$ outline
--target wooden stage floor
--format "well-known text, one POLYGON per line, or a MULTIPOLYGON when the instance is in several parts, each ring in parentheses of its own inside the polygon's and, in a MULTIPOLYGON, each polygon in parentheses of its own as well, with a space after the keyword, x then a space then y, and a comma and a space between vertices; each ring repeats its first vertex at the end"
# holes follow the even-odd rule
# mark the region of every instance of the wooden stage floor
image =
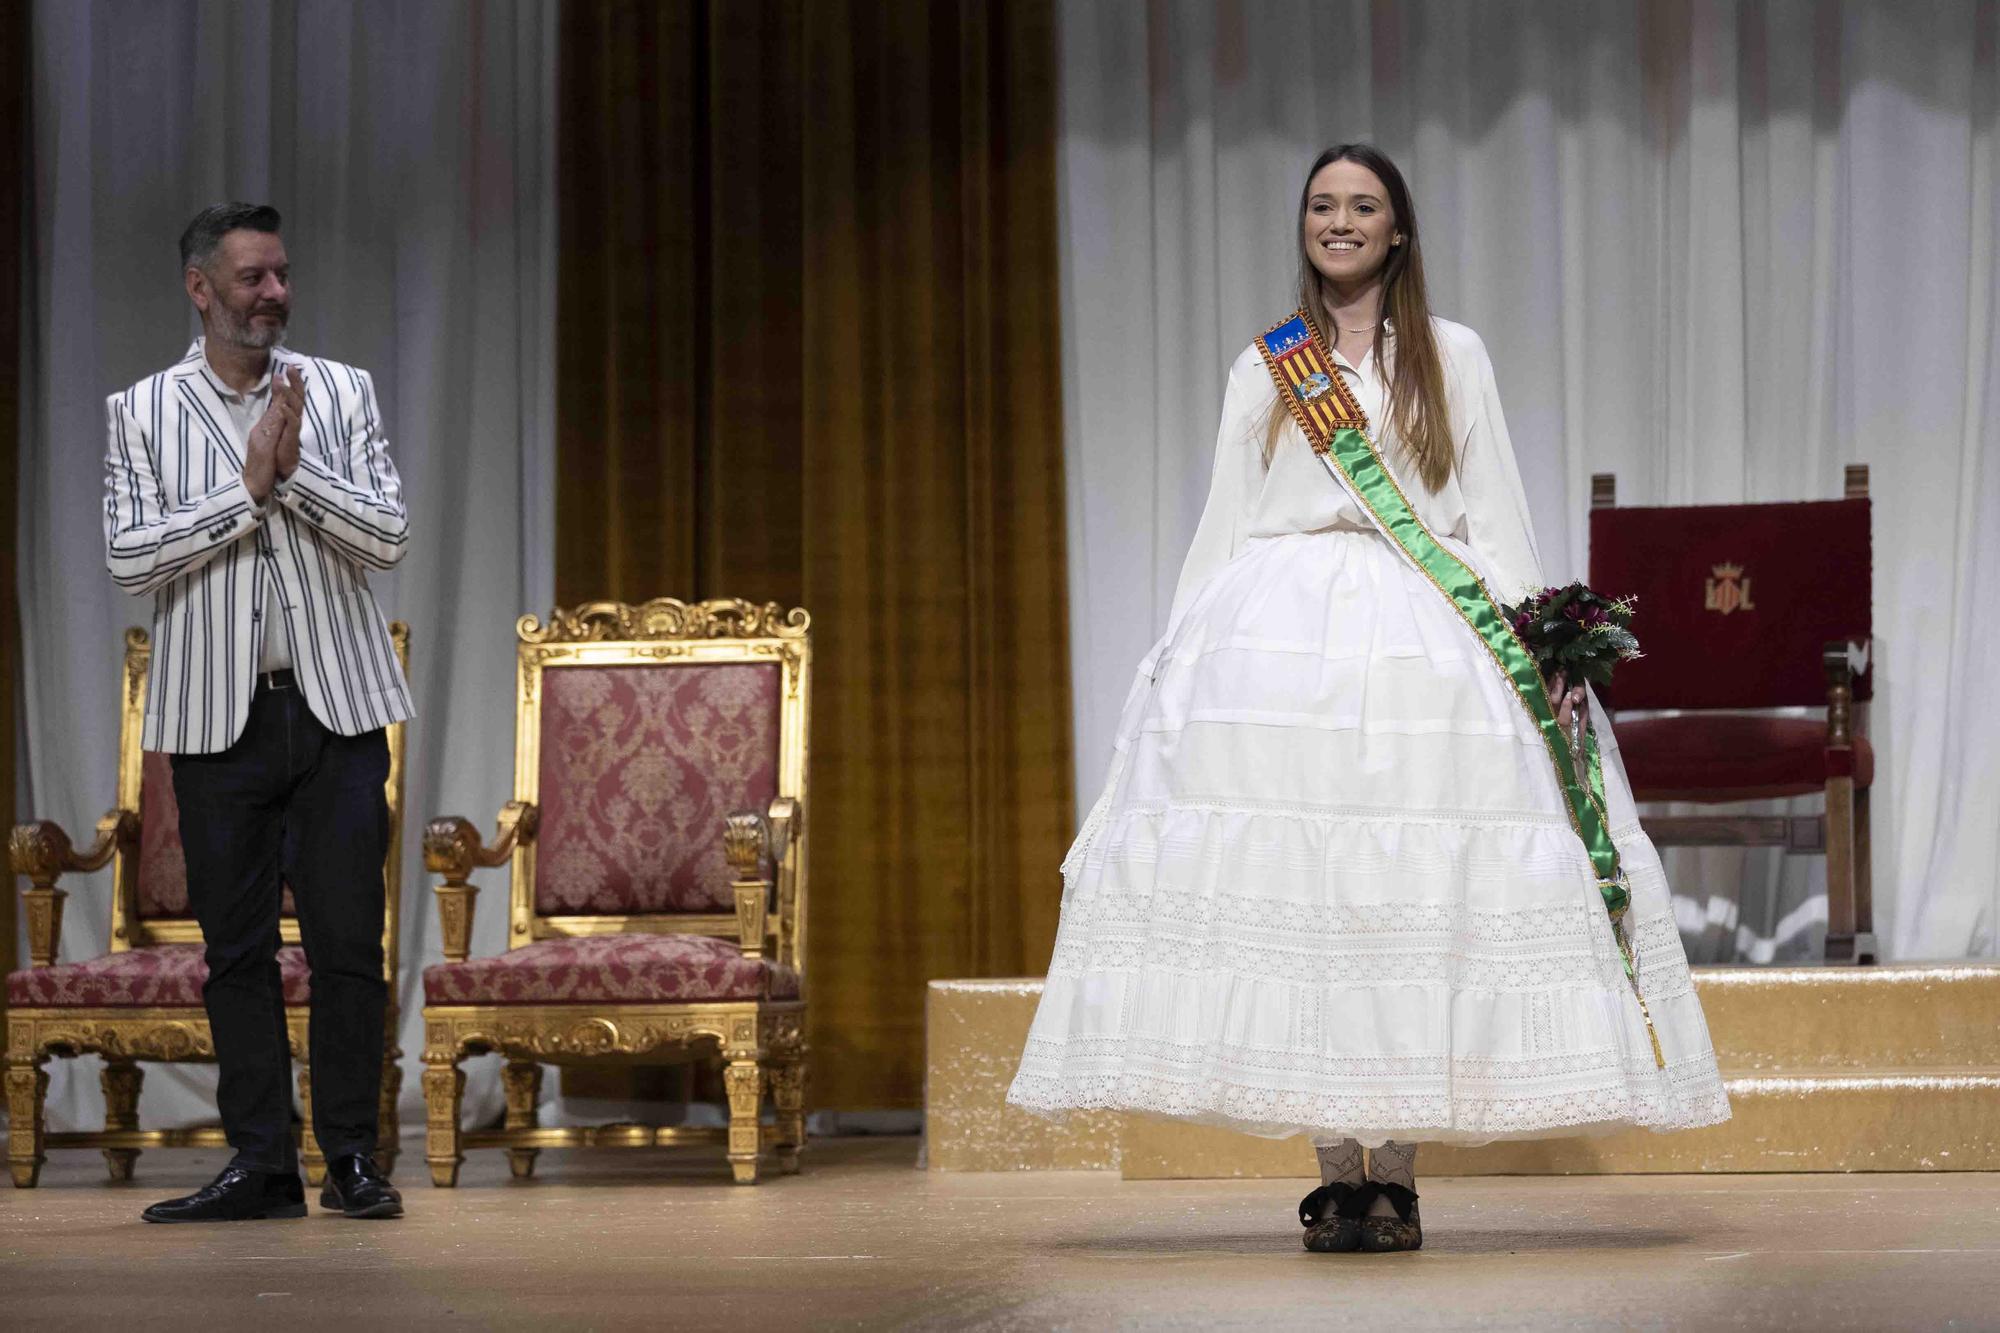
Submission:
POLYGON ((1427 1248, 1407 1256, 1311 1255, 1299 1248, 1294 1180, 1123 1181, 1114 1173, 953 1174, 918 1171, 915 1139, 848 1139, 814 1144, 805 1175, 734 1188, 719 1157, 691 1153, 547 1152, 536 1181, 511 1182, 501 1153, 471 1154, 457 1191, 431 1189, 417 1154, 405 1153, 406 1220, 363 1224, 316 1211, 309 1220, 177 1228, 141 1224, 140 1206, 206 1181, 223 1159, 210 1151, 156 1152, 140 1158, 137 1184, 111 1186, 95 1153, 53 1153, 37 1191, 0 1188, 0 1322, 14 1329, 416 1327, 695 1328, 717 1332, 792 1328, 1738 1328, 1899 1329, 2000 1326, 2000 1174, 1489 1177, 1423 1180, 1427 1248))

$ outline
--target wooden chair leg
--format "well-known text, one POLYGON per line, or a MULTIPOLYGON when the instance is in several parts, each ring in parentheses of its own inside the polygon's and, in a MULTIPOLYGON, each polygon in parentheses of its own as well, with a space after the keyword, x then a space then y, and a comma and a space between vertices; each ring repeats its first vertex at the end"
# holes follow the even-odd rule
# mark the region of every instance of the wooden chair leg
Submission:
POLYGON ((1871 964, 1877 961, 1872 915, 1872 852, 1870 830, 1870 788, 1862 787, 1855 791, 1853 800, 1854 820, 1853 868, 1855 891, 1856 930, 1862 945, 1856 961, 1871 964))
POLYGON ((443 1054, 427 1051, 423 1082, 427 1105, 426 1157, 433 1185, 442 1188, 455 1187, 463 1157, 460 1147, 460 1117, 465 1074, 458 1068, 456 1052, 443 1054))
MULTIPOLYGON (((107 1131, 130 1131, 139 1129, 138 1104, 143 1082, 143 1070, 131 1060, 108 1059, 101 1072, 100 1081, 106 1106, 105 1127, 107 1131)), ((132 1148, 105 1148, 103 1152, 111 1181, 122 1182, 131 1180, 139 1150, 132 1148)))
POLYGON ((34 1188, 38 1182, 39 1171, 44 1160, 45 1106, 48 1077, 43 1065, 46 1057, 34 1052, 10 1050, 7 1057, 6 1086, 9 1110, 8 1158, 14 1185, 18 1188, 34 1188))
POLYGON ((296 1076, 301 1109, 300 1162, 308 1186, 317 1188, 324 1183, 327 1166, 326 1160, 317 1141, 314 1126, 311 1077, 309 1061, 299 1063, 296 1076))
POLYGON ((729 1103, 728 1156, 736 1184, 754 1184, 758 1181, 761 1130, 759 1118, 765 1075, 759 1053, 754 1051, 732 1051, 727 1053, 724 1077, 729 1103))
MULTIPOLYGON (((538 1104, 543 1082, 543 1070, 539 1064, 531 1061, 508 1061, 502 1073, 506 1102, 505 1128, 509 1130, 532 1129, 538 1126, 538 1104)), ((509 1147, 508 1154, 513 1177, 519 1179, 531 1178, 540 1149, 528 1147, 509 1147)))
POLYGON ((794 1054, 774 1062, 769 1075, 776 1112, 776 1129, 775 1156, 779 1171, 784 1174, 797 1174, 800 1169, 800 1155, 806 1141, 804 1102, 806 1072, 802 1054, 794 1054))
POLYGON ((403 1073, 400 1065, 401 1049, 392 1047, 385 1057, 378 1110, 377 1163, 385 1177, 393 1174, 400 1146, 400 1125, 399 1102, 403 1073))
POLYGON ((1853 783, 1851 777, 1831 777, 1826 784, 1827 840, 1826 850, 1828 923, 1826 942, 1827 962, 1855 962, 1856 943, 1855 816, 1853 783))

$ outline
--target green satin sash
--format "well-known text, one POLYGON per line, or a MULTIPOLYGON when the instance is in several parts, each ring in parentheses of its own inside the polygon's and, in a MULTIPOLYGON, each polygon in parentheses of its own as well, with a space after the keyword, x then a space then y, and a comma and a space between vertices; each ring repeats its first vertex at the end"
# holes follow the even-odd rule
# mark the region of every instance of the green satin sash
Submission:
POLYGON ((1572 826, 1589 855, 1627 975, 1644 1016, 1657 1066, 1665 1063, 1644 998, 1638 992, 1636 963, 1624 921, 1630 902, 1629 884, 1608 829, 1601 758, 1594 733, 1585 732, 1586 779, 1580 777, 1540 668, 1477 573, 1434 536, 1405 495, 1370 438, 1367 421, 1306 311, 1300 310, 1261 337, 1257 343, 1284 403, 1327 468, 1357 499, 1386 537, 1446 598, 1484 646, 1529 715, 1549 754, 1572 826))

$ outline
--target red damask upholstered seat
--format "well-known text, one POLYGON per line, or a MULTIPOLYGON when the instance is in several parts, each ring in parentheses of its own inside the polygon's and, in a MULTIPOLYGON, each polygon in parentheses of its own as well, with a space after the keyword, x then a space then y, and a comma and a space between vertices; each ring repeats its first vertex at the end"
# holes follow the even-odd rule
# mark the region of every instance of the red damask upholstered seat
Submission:
MULTIPOLYGON (((95 1008, 200 1007, 207 969, 201 944, 163 944, 110 953, 90 960, 14 971, 7 976, 7 1000, 10 1008, 95 1008)), ((278 954, 285 1003, 305 1006, 309 996, 309 973, 302 948, 286 945, 278 954)))
POLYGON ((622 935, 543 940, 499 955, 425 969, 425 1002, 435 1005, 476 1004, 656 1003, 733 1001, 796 997, 798 989, 797 971, 769 959, 746 959, 735 942, 713 937, 684 935, 622 935))
MULTIPOLYGON (((1617 733, 1631 785, 1652 801, 1709 801, 1719 787, 1741 800, 1803 796, 1822 792, 1839 762, 1829 763, 1826 725, 1821 719, 1746 715, 1710 716, 1691 726, 1682 718, 1635 718, 1618 723, 1617 733)), ((1853 781, 1860 789, 1872 785, 1876 760, 1868 737, 1855 736, 1852 744, 1853 781)))

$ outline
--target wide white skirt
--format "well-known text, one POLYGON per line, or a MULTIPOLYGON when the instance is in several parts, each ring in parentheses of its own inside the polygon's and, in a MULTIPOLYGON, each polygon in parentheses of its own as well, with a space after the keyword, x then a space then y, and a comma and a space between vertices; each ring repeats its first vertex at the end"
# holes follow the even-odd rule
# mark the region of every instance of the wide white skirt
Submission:
POLYGON ((1065 861, 1063 913, 1045 988, 1008 1100, 1038 1114, 1107 1107, 1225 1125, 1260 1135, 1467 1143, 1603 1131, 1635 1124, 1663 1130, 1719 1123, 1730 1114, 1654 847, 1641 832, 1614 737, 1596 705, 1614 839, 1631 879, 1639 981, 1667 1060, 1658 1068, 1583 846, 1570 824, 1548 752, 1498 667, 1442 594, 1374 533, 1336 531, 1257 539, 1204 587, 1179 624, 1143 664, 1123 710, 1108 785, 1065 861))

